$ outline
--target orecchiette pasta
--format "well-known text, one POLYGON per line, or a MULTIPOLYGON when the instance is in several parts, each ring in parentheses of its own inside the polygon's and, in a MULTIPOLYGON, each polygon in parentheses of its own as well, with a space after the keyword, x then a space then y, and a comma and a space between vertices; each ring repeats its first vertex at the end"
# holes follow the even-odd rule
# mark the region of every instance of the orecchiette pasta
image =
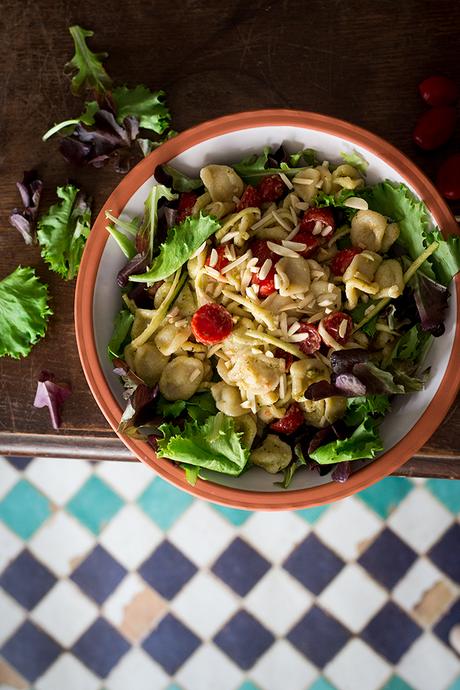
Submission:
POLYGON ((368 249, 374 252, 380 251, 387 224, 386 218, 382 214, 369 210, 359 210, 352 219, 351 224, 351 231, 350 235, 353 246, 359 247, 363 249, 368 249))
POLYGON ((249 414, 245 414, 244 416, 240 416, 235 419, 235 429, 238 433, 242 433, 242 440, 245 446, 250 449, 255 439, 257 432, 257 424, 256 420, 253 415, 249 414))
POLYGON ((290 462, 292 458, 292 452, 290 446, 275 435, 269 434, 264 441, 262 445, 251 452, 251 459, 254 464, 261 467, 271 474, 275 474, 285 468, 290 462))
POLYGON ((125 359, 131 369, 148 385, 153 386, 158 382, 162 373, 168 362, 168 357, 160 352, 153 342, 147 342, 136 349, 129 345, 127 346, 124 353, 125 359))
POLYGON ((217 409, 232 417, 238 417, 247 414, 247 410, 241 407, 242 400, 238 388, 222 381, 212 385, 211 390, 217 409))
POLYGON ((169 356, 178 351, 181 347, 188 339, 192 332, 190 325, 186 324, 180 327, 176 326, 174 322, 166 325, 157 332, 154 338, 155 344, 160 352, 165 356, 169 356))
POLYGON ((296 195, 305 202, 310 203, 318 191, 318 184, 320 184, 322 179, 320 171, 315 168, 309 168, 300 172, 293 178, 292 182, 296 195))
POLYGON ((339 165, 332 173, 332 192, 336 193, 343 189, 354 190, 364 185, 364 181, 358 170, 349 164, 339 165))
POLYGON ((379 287, 377 298, 390 297, 395 298, 401 295, 404 289, 404 282, 402 269, 400 263, 394 259, 387 259, 382 262, 378 268, 375 275, 375 280, 379 287))
POLYGON ((296 400, 301 400, 305 392, 309 385, 320 380, 329 380, 330 373, 327 367, 317 359, 313 357, 309 357, 304 359, 299 360, 292 363, 290 369, 290 374, 292 385, 292 397, 296 400))
POLYGON ((200 176, 211 197, 212 201, 228 202, 232 202, 235 197, 240 197, 243 192, 243 181, 231 167, 224 165, 219 165, 211 164, 202 168, 200 172, 200 176))
POLYGON ((159 388, 162 395, 169 401, 182 400, 187 400, 195 394, 202 380, 204 371, 203 363, 198 359, 181 355, 170 360, 163 369, 159 381, 159 388))

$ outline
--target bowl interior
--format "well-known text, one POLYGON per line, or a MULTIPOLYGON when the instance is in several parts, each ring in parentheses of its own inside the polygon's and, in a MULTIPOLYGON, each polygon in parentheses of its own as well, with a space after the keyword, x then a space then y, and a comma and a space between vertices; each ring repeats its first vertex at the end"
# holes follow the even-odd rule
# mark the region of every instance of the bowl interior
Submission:
MULTIPOLYGON (((370 184, 386 178, 398 182, 403 182, 411 187, 410 181, 402 177, 393 167, 364 147, 332 134, 302 127, 288 126, 267 126, 235 131, 208 139, 186 150, 171 161, 174 166, 186 173, 196 177, 201 167, 209 163, 232 163, 251 153, 260 152, 264 146, 278 147, 282 142, 290 153, 304 148, 315 148, 323 159, 338 163, 342 151, 358 150, 369 163, 367 179, 370 184)), ((442 338, 435 339, 423 366, 431 368, 431 375, 426 389, 415 394, 397 397, 381 428, 386 452, 405 436, 424 412, 435 394, 445 373, 454 342, 456 303, 456 294, 452 293, 446 323, 446 332, 442 338)), ((118 377, 113 374, 111 365, 106 355, 106 347, 111 335, 114 318, 121 306, 120 294, 115 282, 116 274, 126 261, 114 240, 110 237, 107 241, 99 265, 93 299, 93 326, 99 362, 111 391, 121 407, 125 405, 118 377)), ((231 478, 209 472, 207 477, 215 483, 247 491, 279 492, 279 488, 274 483, 277 479, 256 467, 239 478, 231 478)), ((142 214, 144 202, 154 181, 153 175, 132 195, 123 211, 123 216, 129 217, 142 214)), ((316 473, 298 472, 288 491, 329 483, 329 477, 319 477, 316 473)))

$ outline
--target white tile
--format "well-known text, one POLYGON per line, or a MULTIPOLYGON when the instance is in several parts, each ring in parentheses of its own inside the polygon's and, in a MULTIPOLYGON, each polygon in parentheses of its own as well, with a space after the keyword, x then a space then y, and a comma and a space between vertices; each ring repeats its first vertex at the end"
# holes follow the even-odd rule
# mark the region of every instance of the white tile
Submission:
POLYGON ((20 478, 20 474, 4 457, 0 457, 0 501, 8 493, 20 478))
POLYGON ((449 511, 444 508, 438 500, 422 487, 416 487, 400 504, 393 512, 388 520, 388 525, 405 541, 420 554, 424 553, 435 543, 451 523, 452 517, 449 511))
POLYGON ((341 621, 348 628, 355 633, 359 633, 383 605, 388 597, 384 589, 375 583, 367 573, 359 566, 353 563, 348 565, 338 574, 321 594, 319 601, 324 609, 341 621))
POLYGON ((315 532, 324 542, 346 560, 356 559, 365 549, 368 544, 383 527, 383 523, 360 501, 352 497, 330 507, 315 525, 315 532))
POLYGON ((146 584, 137 573, 129 573, 121 582, 118 586, 105 602, 102 608, 103 615, 117 628, 122 624, 124 617, 126 608, 136 596, 142 593, 146 589, 146 584))
POLYGON ((70 653, 63 653, 57 660, 35 684, 36 690, 97 690, 100 686, 100 681, 92 672, 70 653))
POLYGON ((127 501, 134 501, 140 494, 155 477, 154 473, 142 463, 103 461, 97 467, 95 473, 115 490, 121 496, 127 501))
POLYGON ((10 530, 0 522, 0 570, 4 570, 11 561, 13 561, 20 552, 24 545, 23 541, 19 538, 10 530))
POLYGON ((271 563, 281 563, 291 552, 307 535, 312 530, 308 522, 297 516, 292 512, 274 512, 270 513, 256 512, 248 520, 241 529, 242 536, 267 558, 271 563))
POLYGON ((105 682, 105 687, 109 690, 127 690, 130 688, 135 688, 135 690, 156 690, 165 687, 168 682, 168 677, 159 665, 154 661, 141 649, 133 647, 114 668, 105 682))
POLYGON ((197 501, 178 519, 168 534, 168 539, 193 562, 200 567, 207 566, 215 560, 230 542, 235 533, 234 528, 212 509, 203 502, 197 501))
POLYGON ((28 466, 25 473, 28 479, 57 505, 63 507, 81 487, 92 471, 91 468, 87 462, 73 459, 43 458, 35 458, 28 466))
POLYGON ((0 589, 0 646, 6 641, 19 626, 26 617, 26 613, 23 608, 16 603, 12 598, 0 589))
POLYGON ((38 530, 29 542, 29 548, 36 558, 43 562, 59 577, 64 577, 70 574, 80 563, 95 544, 95 537, 74 519, 63 511, 59 511, 38 530))
POLYGON ((325 675, 338 690, 379 690, 391 674, 391 667, 378 655, 359 639, 352 639, 343 649, 324 669, 325 675))
POLYGON ((199 572, 172 601, 171 608, 177 616, 201 638, 209 639, 224 625, 238 608, 239 603, 237 598, 213 576, 205 572, 199 572))
POLYGON ((228 690, 234 690, 242 680, 243 674, 233 662, 217 648, 211 644, 204 644, 193 654, 176 675, 177 681, 184 690, 228 690))
POLYGON ((100 536, 99 541, 114 557, 128 569, 133 570, 139 566, 163 540, 163 533, 136 505, 125 505, 109 523, 100 536))
POLYGON ((276 635, 285 635, 311 606, 313 598, 311 594, 286 572, 275 567, 269 570, 245 599, 245 607, 269 629, 276 635))
POLYGON ((285 640, 279 640, 261 657, 250 672, 251 677, 265 690, 303 690, 308 687, 318 675, 317 669, 285 640))
POLYGON ((65 647, 71 647, 96 619, 98 614, 98 609, 79 589, 74 583, 67 580, 61 580, 52 588, 31 613, 30 618, 45 630, 65 647))
POLYGON ((423 598, 424 594, 430 590, 437 582, 445 581, 443 574, 428 560, 424 558, 419 558, 411 567, 394 589, 392 594, 393 598, 401 607, 407 611, 412 611, 423 598))
POLYGON ((423 634, 413 645, 400 661, 397 667, 398 674, 417 690, 445 690, 460 671, 460 660, 446 647, 431 634, 423 634))

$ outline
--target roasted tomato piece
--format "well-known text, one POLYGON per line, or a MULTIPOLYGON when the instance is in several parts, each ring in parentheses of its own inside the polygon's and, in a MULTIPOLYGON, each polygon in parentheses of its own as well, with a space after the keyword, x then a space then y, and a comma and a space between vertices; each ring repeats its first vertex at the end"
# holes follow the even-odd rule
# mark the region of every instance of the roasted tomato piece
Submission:
POLYGON ((272 430, 282 434, 291 434, 297 430, 306 422, 301 408, 297 403, 293 403, 288 409, 284 417, 271 423, 269 428, 272 430))
POLYGON ((305 258, 311 257, 314 253, 321 245, 324 241, 320 234, 316 236, 312 235, 310 231, 300 229, 297 233, 293 238, 294 242, 305 244, 306 248, 303 250, 295 250, 305 258))
POLYGON ((337 343, 344 345, 349 339, 351 335, 353 324, 351 316, 342 312, 333 312, 325 317, 323 320, 323 325, 325 329, 337 343))
POLYGON ((317 329, 313 324, 305 323, 301 323, 299 328, 295 334, 305 334, 305 339, 297 343, 298 347, 304 354, 308 355, 312 354, 320 349, 322 343, 322 339, 317 329))
POLYGON ((197 310, 192 318, 191 325, 192 331, 197 341, 206 345, 213 345, 219 343, 229 336, 233 327, 233 322, 231 314, 221 305, 213 303, 209 303, 204 305, 197 310))
POLYGON ((257 187, 261 202, 272 202, 277 200, 286 192, 286 187, 279 175, 273 175, 271 176, 264 177, 257 187))
POLYGON ((209 266, 220 272, 225 266, 229 264, 229 260, 225 255, 225 246, 221 245, 213 250, 209 253, 205 262, 205 265, 209 266), (214 261, 211 266, 211 259, 215 259, 213 253, 214 250, 217 254, 217 260, 214 261))
POLYGON ((354 257, 364 251, 360 248, 351 247, 342 250, 338 252, 332 260, 330 266, 332 271, 336 276, 340 276, 344 274, 344 273, 351 263, 354 257))
POLYGON ((248 185, 245 190, 241 197, 236 209, 238 212, 246 208, 253 207, 260 207, 261 201, 260 193, 254 186, 248 185))
MULTIPOLYGON (((335 229, 336 225, 333 213, 330 208, 323 208, 311 207, 305 211, 305 212, 300 223, 300 231, 305 230, 310 233, 312 233, 318 220, 323 225, 323 229, 328 225, 331 229, 327 236, 329 236, 335 229)), ((317 234, 324 237, 321 233, 317 234)))
POLYGON ((285 372, 289 372, 291 365, 295 359, 293 355, 280 348, 277 348, 274 353, 276 358, 283 359, 285 360, 285 372))
POLYGON ((192 213, 192 211, 197 199, 197 195, 192 192, 184 192, 180 194, 178 207, 178 211, 176 219, 176 224, 181 222, 192 213))
POLYGON ((274 279, 275 277, 275 265, 279 258, 280 257, 270 250, 266 240, 256 239, 249 244, 253 257, 258 259, 257 266, 260 270, 267 260, 271 260, 272 264, 267 273, 263 278, 260 278, 258 274, 254 273, 252 274, 251 283, 259 286, 259 296, 266 297, 276 291, 274 279))

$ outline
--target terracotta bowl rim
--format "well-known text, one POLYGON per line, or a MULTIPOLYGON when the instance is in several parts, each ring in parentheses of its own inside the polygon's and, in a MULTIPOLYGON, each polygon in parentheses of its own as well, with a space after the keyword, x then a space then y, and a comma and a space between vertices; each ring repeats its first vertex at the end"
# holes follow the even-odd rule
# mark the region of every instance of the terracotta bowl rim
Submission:
POLYGON ((208 121, 191 128, 165 143, 137 165, 123 179, 104 204, 94 224, 85 248, 77 281, 75 299, 75 325, 78 350, 85 376, 94 397, 105 417, 126 446, 136 457, 154 470, 167 481, 197 497, 228 506, 250 510, 290 510, 316 506, 350 496, 390 474, 412 457, 415 452, 423 446, 443 420, 455 398, 460 386, 460 368, 454 354, 460 350, 460 274, 453 280, 452 291, 456 290, 457 306, 454 343, 445 374, 435 395, 417 422, 395 446, 371 463, 353 473, 345 484, 329 483, 314 487, 269 493, 232 488, 199 479, 193 487, 186 482, 184 472, 169 461, 156 457, 154 452, 146 443, 126 437, 116 431, 122 412, 105 379, 97 354, 93 329, 93 295, 99 264, 108 236, 106 230, 105 209, 118 215, 141 185, 152 175, 156 165, 166 162, 188 149, 206 140, 225 134, 244 129, 274 126, 293 126, 320 131, 346 139, 350 142, 364 147, 395 169, 426 203, 436 222, 446 235, 459 231, 456 222, 448 207, 432 184, 415 164, 388 142, 364 129, 342 120, 317 113, 284 109, 271 109, 236 113, 208 121))

